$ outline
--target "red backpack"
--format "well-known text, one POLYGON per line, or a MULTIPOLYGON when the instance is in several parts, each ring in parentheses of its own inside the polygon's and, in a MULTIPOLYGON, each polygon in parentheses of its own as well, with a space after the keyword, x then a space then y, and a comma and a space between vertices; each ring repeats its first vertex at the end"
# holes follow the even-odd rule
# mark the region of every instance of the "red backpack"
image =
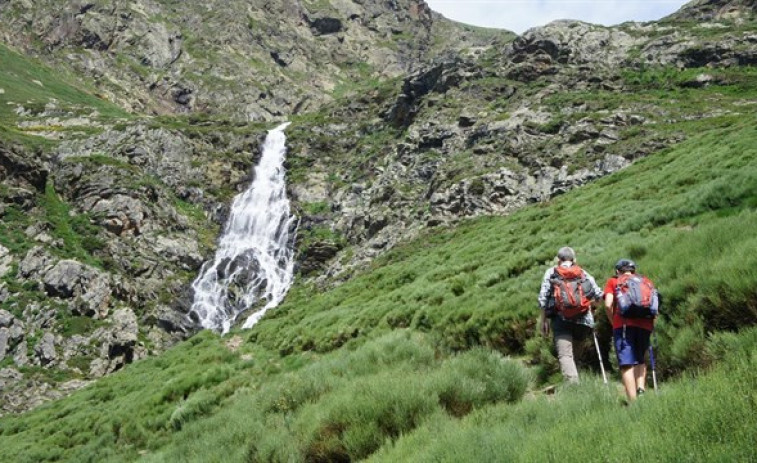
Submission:
POLYGON ((655 318, 659 313, 659 298, 658 293, 652 282, 646 277, 642 275, 632 274, 623 274, 618 277, 615 296, 618 308, 621 316, 627 318, 655 318))
POLYGON ((593 296, 593 289, 582 268, 577 265, 573 265, 569 267, 556 266, 550 281, 552 285, 552 296, 554 300, 556 312, 569 319, 578 317, 587 313, 591 306, 591 299, 593 296))

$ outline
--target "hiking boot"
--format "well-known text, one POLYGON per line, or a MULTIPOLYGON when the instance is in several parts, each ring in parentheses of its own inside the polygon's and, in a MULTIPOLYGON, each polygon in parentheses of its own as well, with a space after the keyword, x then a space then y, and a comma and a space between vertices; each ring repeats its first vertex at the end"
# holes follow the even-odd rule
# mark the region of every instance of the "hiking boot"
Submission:
POLYGON ((645 389, 644 389, 640 387, 637 390, 637 397, 643 396, 645 393, 645 389))

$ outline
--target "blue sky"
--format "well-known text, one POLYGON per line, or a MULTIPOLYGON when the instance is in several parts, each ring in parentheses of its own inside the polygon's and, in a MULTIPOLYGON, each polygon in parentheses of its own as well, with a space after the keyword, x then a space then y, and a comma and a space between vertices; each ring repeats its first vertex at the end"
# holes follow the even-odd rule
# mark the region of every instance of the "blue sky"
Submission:
POLYGON ((596 24, 613 25, 628 21, 647 21, 656 20, 675 12, 689 0, 425 0, 431 9, 450 19, 472 25, 507 29, 520 34, 529 28, 546 24, 557 19, 576 19, 596 24))

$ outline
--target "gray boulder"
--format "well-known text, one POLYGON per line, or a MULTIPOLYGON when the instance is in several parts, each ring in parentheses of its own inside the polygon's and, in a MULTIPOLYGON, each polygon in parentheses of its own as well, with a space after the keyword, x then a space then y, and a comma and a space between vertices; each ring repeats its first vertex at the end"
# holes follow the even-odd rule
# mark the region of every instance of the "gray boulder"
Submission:
POLYGON ((150 211, 144 206, 140 200, 124 194, 116 194, 109 197, 101 197, 90 210, 94 214, 104 217, 101 223, 107 230, 116 235, 131 234, 137 235, 141 233, 145 221, 150 211))
POLYGON ((48 269, 52 267, 54 260, 47 252, 43 246, 36 246, 29 250, 23 260, 20 262, 18 272, 20 277, 25 278, 35 277, 45 273, 48 269))
POLYGON ((51 332, 46 332, 35 347, 35 353, 41 365, 49 365, 57 359, 57 355, 55 347, 55 337, 51 332))
POLYGON ((48 295, 65 299, 77 298, 73 308, 75 314, 104 318, 107 314, 111 293, 109 277, 105 274, 91 267, 72 260, 61 260, 53 268, 44 275, 43 282, 45 291, 48 295))
POLYGON ((125 365, 145 355, 144 350, 137 347, 138 329, 137 317, 131 309, 125 308, 114 312, 111 318, 112 323, 110 327, 101 331, 98 335, 101 341, 100 357, 92 362, 90 369, 90 376, 97 378, 121 369, 125 365))
POLYGON ((623 31, 573 20, 558 20, 544 26, 531 29, 516 39, 506 50, 514 63, 531 62, 541 62, 548 66, 552 62, 564 64, 590 64, 605 68, 619 65, 625 60, 630 49, 642 41, 623 31))
POLYGON ((29 363, 28 354, 28 346, 26 340, 22 340, 16 347, 13 356, 13 361, 17 367, 21 367, 25 366, 29 363))
POLYGON ((0 361, 3 360, 9 347, 10 341, 10 333, 8 328, 2 327, 0 330, 0 361))
POLYGON ((0 180, 2 180, 3 185, 10 186, 26 190, 31 189, 43 192, 49 172, 36 157, 26 155, 23 149, 18 146, 8 147, 0 140, 0 180))
POLYGON ((13 262, 13 258, 8 249, 1 245, 0 246, 0 278, 6 274, 11 270, 11 266, 13 262))
POLYGON ((10 327, 14 321, 14 317, 11 313, 6 310, 2 309, 0 309, 0 327, 10 327))

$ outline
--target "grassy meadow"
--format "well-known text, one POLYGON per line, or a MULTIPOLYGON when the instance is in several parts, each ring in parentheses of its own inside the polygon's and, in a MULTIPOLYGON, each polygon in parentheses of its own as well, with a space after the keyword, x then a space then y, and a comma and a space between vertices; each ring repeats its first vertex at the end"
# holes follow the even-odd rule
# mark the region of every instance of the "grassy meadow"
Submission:
POLYGON ((663 348, 670 348, 679 355, 661 357, 661 368, 672 373, 681 371, 708 331, 732 330, 752 323, 757 309, 754 289, 757 239, 752 231, 757 223, 757 159, 755 119, 751 116, 731 116, 691 124, 688 129, 701 135, 643 160, 625 170, 546 203, 531 206, 508 217, 489 217, 471 221, 453 229, 437 230, 377 260, 370 271, 330 291, 319 293, 314 287, 296 287, 285 302, 245 337, 281 354, 299 351, 327 352, 355 340, 406 327, 436 336, 439 343, 454 352, 482 344, 507 354, 519 354, 533 336, 536 313, 536 293, 541 277, 560 246, 571 245, 577 250, 579 262, 603 284, 619 257, 630 257, 656 282, 665 298, 665 315, 660 322, 659 337, 663 348))
MULTIPOLYGON (((23 415, 0 418, 0 461, 198 461, 478 461, 627 461, 638 455, 645 461, 748 461, 754 458, 757 401, 753 389, 757 364, 757 291, 757 116, 731 115, 681 125, 691 135, 688 140, 640 161, 625 170, 544 203, 531 206, 509 216, 472 220, 452 229, 436 229, 377 260, 370 270, 327 292, 298 284, 284 303, 249 331, 235 331, 223 338, 205 331, 159 357, 142 360, 67 397, 23 415), (656 282, 664 296, 663 314, 658 325, 657 366, 661 390, 627 407, 622 406, 615 371, 607 387, 589 367, 597 367, 590 354, 582 358, 583 384, 558 388, 555 396, 539 393, 544 385, 555 381, 554 359, 546 341, 535 335, 536 298, 540 277, 561 245, 575 247, 581 264, 602 283, 619 257, 630 257, 656 282)), ((599 337, 608 347, 607 321, 600 315, 599 337)))
POLYGON ((752 462, 757 441, 754 431, 757 426, 757 404, 753 389, 756 379, 757 353, 757 330, 751 328, 740 336, 729 334, 712 337, 706 351, 722 356, 720 365, 698 377, 691 375, 662 386, 658 395, 649 393, 627 408, 618 406, 616 395, 598 380, 582 383, 579 387, 563 389, 554 396, 545 396, 511 405, 499 404, 482 409, 461 420, 446 417, 438 422, 427 422, 414 432, 383 448, 368 461, 375 462, 479 462, 483 461, 544 462, 574 461, 603 462, 651 461, 662 462, 752 462))
POLYGON ((34 59, 21 55, 4 45, 0 44, 0 114, 0 136, 4 140, 11 140, 34 146, 51 144, 48 139, 35 136, 45 132, 52 133, 64 131, 74 135, 78 132, 87 133, 99 130, 100 124, 114 122, 131 118, 128 113, 102 96, 98 96, 79 79, 62 69, 54 70, 34 59), (65 125, 65 121, 79 117, 87 119, 65 125))

